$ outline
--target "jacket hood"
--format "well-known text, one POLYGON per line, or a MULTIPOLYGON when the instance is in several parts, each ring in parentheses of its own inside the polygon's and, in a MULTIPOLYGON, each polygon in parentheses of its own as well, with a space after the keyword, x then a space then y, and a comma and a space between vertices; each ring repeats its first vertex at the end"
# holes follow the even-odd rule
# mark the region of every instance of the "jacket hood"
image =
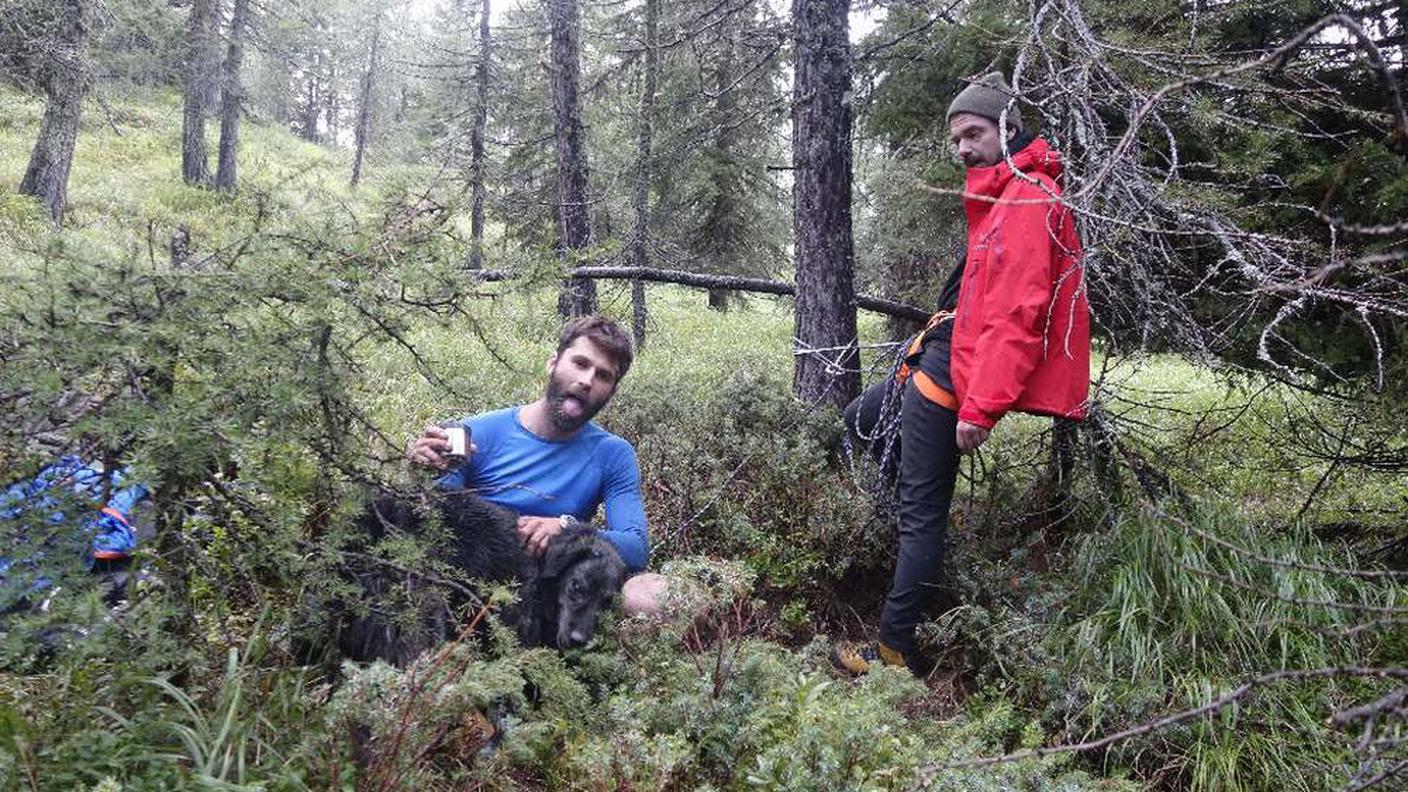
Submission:
POLYGON ((1034 139, 1025 147, 1011 155, 1012 166, 1005 160, 992 166, 968 168, 965 177, 965 192, 971 195, 994 197, 1000 195, 1014 177, 1013 166, 1026 175, 1044 174, 1056 181, 1064 170, 1059 153, 1041 137, 1034 139))

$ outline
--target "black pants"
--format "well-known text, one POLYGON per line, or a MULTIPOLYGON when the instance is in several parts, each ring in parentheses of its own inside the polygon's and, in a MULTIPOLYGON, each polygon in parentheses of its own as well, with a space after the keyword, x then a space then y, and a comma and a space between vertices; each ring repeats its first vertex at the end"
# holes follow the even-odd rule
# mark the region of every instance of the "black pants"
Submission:
MULTIPOLYGON (((957 413, 925 399, 910 379, 905 383, 901 411, 899 482, 899 552, 890 591, 882 612, 879 635, 881 642, 910 656, 914 652, 914 630, 932 601, 939 578, 947 539, 948 518, 958 470, 959 456, 956 444, 957 413)), ((868 388, 843 411, 847 427, 870 435, 879 415, 886 382, 868 388)))

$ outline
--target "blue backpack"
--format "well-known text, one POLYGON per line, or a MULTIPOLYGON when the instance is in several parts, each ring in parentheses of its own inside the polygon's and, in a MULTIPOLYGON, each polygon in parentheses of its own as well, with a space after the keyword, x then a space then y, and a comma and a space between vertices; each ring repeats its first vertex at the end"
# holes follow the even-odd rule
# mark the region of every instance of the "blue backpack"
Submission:
MULTIPOLYGON (((129 481, 123 469, 104 471, 100 462, 86 463, 78 456, 69 455, 43 468, 31 479, 13 484, 0 493, 0 523, 15 520, 26 514, 35 515, 54 526, 69 525, 73 530, 72 538, 85 548, 84 560, 90 571, 100 562, 120 562, 130 557, 137 545, 137 537, 132 525, 133 509, 150 494, 146 485, 129 481), (76 502, 92 505, 92 510, 71 519, 61 509, 76 502), (101 502, 105 488, 109 494, 106 502, 101 502)), ((48 587, 51 580, 42 572, 43 552, 42 548, 25 559, 0 554, 0 582, 5 582, 16 565, 23 564, 35 572, 33 583, 27 587, 31 592, 48 587)))

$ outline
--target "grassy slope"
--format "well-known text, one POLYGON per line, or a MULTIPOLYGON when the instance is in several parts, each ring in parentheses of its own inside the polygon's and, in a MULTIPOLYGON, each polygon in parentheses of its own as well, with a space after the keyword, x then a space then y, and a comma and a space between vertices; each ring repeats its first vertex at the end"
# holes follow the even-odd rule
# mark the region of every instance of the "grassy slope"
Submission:
MULTIPOLYGON (((1189 574, 1178 565, 1221 568, 1241 562, 1223 557, 1175 526, 1155 517, 1073 545, 1048 574, 1031 576, 1010 596, 984 598, 991 612, 972 630, 989 663, 1010 655, 1092 677, 1072 686, 1065 719, 1074 734, 1115 721, 1108 713, 1144 713, 1202 700, 1209 691, 1257 670, 1278 653, 1289 664, 1345 660, 1335 647, 1318 646, 1313 633, 1268 633, 1245 627, 1258 621, 1305 619, 1304 612, 1268 604, 1189 574), (1068 655, 1027 657, 1030 647, 1003 643, 1048 630, 1047 618, 1059 627, 1047 648, 1068 655), (1226 651, 1208 653, 1202 633, 1211 632, 1226 651), (1071 600, 1062 609, 1039 605, 1043 597, 1071 600)), ((179 103, 170 95, 114 101, 113 118, 88 108, 70 183, 70 211, 62 239, 117 258, 157 250, 180 222, 208 249, 244 234, 260 203, 287 214, 354 219, 370 215, 381 190, 431 175, 402 167, 374 168, 369 183, 355 192, 346 188, 347 157, 297 140, 281 130, 247 123, 243 129, 242 190, 232 199, 179 183, 179 103)), ((1149 423, 1140 440, 1194 492, 1205 493, 1236 539, 1289 557, 1347 559, 1304 536, 1269 537, 1251 526, 1291 518, 1327 469, 1288 457, 1281 439, 1296 429, 1281 407, 1286 394, 1248 381, 1236 386, 1194 364, 1165 356, 1118 362, 1107 382, 1110 408, 1149 423), (1178 453, 1197 430, 1197 414, 1236 408, 1260 392, 1233 428, 1178 453)), ((448 394, 419 375, 407 355, 391 347, 368 352, 365 398, 391 436, 405 436, 426 421, 530 398, 541 381, 541 363, 551 343, 554 294, 511 290, 476 310, 484 340, 513 366, 501 366, 461 323, 417 328, 413 339, 453 386, 448 394)), ((703 293, 664 287, 649 290, 653 324, 648 347, 623 390, 695 404, 733 372, 754 371, 781 392, 790 380, 792 316, 785 302, 759 298, 725 315, 705 310, 703 293)), ((14 193, 42 107, 31 99, 0 90, 0 242, 14 247, 0 265, 0 275, 22 269, 32 258, 24 252, 48 237, 48 230, 14 193)), ((1402 508, 1408 484, 1387 477, 1328 480, 1316 519, 1386 521, 1402 508)), ((1186 776, 1215 789, 1249 749, 1214 733, 1202 736, 1170 763, 1190 763, 1186 776)), ((988 457, 998 462, 1023 456, 1046 422, 1017 416, 996 435, 988 457)), ((1042 676, 1019 670, 995 674, 994 698, 976 700, 966 722, 972 727, 987 709, 1012 706, 1003 699, 1042 676)), ((1286 576, 1263 575, 1260 582, 1300 596, 1347 596, 1344 590, 1286 576)), ((624 285, 602 287, 604 309, 624 315, 630 298, 624 285)), ((1285 738, 1273 735, 1255 749, 1275 758, 1285 738)), ((981 558, 973 561, 1000 571, 1019 557, 981 558)), ((880 323, 866 317, 863 332, 874 340, 880 323)), ((966 746, 960 731, 935 733, 966 746)), ((1390 603, 1369 590, 1349 593, 1390 603)), ((960 532, 959 542, 983 544, 960 532)), ((723 498, 744 497, 724 488, 723 498)))

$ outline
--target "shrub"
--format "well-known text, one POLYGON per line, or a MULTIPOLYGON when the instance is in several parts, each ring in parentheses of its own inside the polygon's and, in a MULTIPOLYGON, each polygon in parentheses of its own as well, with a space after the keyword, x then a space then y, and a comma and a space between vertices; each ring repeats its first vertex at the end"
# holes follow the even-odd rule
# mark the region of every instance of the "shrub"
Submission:
POLYGON ((831 590, 847 572, 879 566, 892 550, 888 524, 876 518, 872 504, 854 486, 837 457, 841 431, 840 418, 830 409, 813 409, 796 401, 767 371, 766 364, 743 365, 710 388, 685 388, 666 380, 636 381, 612 411, 611 427, 637 444, 645 490, 650 498, 652 531, 657 552, 664 557, 697 553, 747 559, 767 588, 814 596, 831 590))

